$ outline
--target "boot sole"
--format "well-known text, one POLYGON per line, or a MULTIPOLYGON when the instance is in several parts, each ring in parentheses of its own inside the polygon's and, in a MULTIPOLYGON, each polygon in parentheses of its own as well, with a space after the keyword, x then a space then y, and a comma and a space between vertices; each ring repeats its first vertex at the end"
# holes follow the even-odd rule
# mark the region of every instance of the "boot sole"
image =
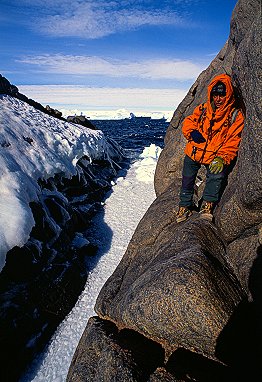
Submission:
POLYGON ((180 217, 176 218, 176 222, 179 223, 187 220, 192 214, 192 212, 189 213, 185 216, 180 217))
POLYGON ((200 213, 200 217, 206 220, 212 221, 213 219, 213 215, 209 213, 200 213))

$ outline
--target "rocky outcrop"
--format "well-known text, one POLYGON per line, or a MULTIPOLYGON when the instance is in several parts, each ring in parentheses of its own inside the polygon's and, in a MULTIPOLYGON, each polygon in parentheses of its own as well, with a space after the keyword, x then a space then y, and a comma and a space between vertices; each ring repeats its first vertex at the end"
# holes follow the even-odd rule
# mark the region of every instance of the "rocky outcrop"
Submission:
POLYGON ((45 107, 40 103, 34 100, 19 92, 18 87, 12 84, 4 77, 0 73, 0 94, 6 94, 21 100, 27 103, 32 106, 36 109, 41 111, 51 116, 59 119, 65 121, 71 122, 82 125, 91 129, 96 129, 95 125, 90 121, 83 116, 73 117, 75 119, 70 121, 71 120, 66 119, 62 116, 62 112, 47 105, 45 107))
POLYGON ((68 122, 79 124, 86 127, 93 129, 95 129, 95 127, 90 120, 88 120, 85 116, 81 115, 75 116, 68 116, 67 119, 68 122))
POLYGON ((260 105, 261 73, 260 58, 261 48, 261 5, 259 0, 239 0, 232 15, 230 36, 224 47, 207 69, 201 74, 175 112, 165 138, 165 147, 160 156, 155 177, 155 186, 157 197, 139 224, 120 264, 101 290, 95 306, 98 317, 90 320, 77 349, 66 381, 100 380, 104 381, 222 381, 259 380, 262 376, 262 370, 260 365, 262 336, 261 325, 262 312, 261 281, 262 266, 261 261, 261 199, 262 182, 261 177, 261 124, 262 118, 260 105), (215 214, 214 223, 201 221, 196 213, 186 222, 176 225, 173 208, 178 204, 182 164, 185 141, 181 132, 181 122, 206 96, 207 85, 214 76, 224 72, 231 75, 241 105, 246 115, 245 126, 238 159, 229 177, 227 186, 215 214), (151 368, 146 367, 147 354, 152 345, 144 349, 144 362, 136 363, 136 352, 129 347, 136 335, 138 349, 142 338, 153 341, 154 346, 161 345, 164 355, 160 351, 151 368), (117 339, 127 330, 132 334, 124 345, 117 339))
POLYGON ((92 219, 101 206, 106 194, 111 188, 111 180, 115 177, 118 166, 124 159, 115 146, 115 166, 108 160, 93 160, 91 164, 87 157, 80 159, 76 166, 76 175, 69 179, 58 175, 45 181, 39 179, 39 201, 30 203, 35 222, 28 241, 23 247, 14 247, 7 253, 5 266, 0 274, 0 344, 2 351, 0 366, 0 381, 17 381, 22 370, 47 343, 57 326, 72 309, 84 287, 97 249, 95 243, 87 232, 92 225, 92 219))

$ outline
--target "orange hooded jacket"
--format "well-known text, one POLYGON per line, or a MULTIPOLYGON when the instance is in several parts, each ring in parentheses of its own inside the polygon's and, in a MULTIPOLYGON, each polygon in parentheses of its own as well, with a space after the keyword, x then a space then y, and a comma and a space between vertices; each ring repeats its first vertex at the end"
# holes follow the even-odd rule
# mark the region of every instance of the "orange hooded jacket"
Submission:
POLYGON ((210 164, 216 156, 223 158, 225 164, 228 164, 236 157, 241 139, 241 135, 244 125, 244 117, 240 109, 238 110, 236 118, 233 122, 231 121, 235 108, 235 102, 234 93, 230 77, 224 73, 215 77, 208 86, 208 101, 205 103, 196 107, 192 115, 185 118, 182 128, 183 133, 188 142, 185 149, 185 154, 194 160, 203 164, 210 164), (214 85, 220 81, 226 85, 226 98, 225 102, 219 109, 215 109, 214 105, 212 101, 211 91, 214 85), (207 141, 203 143, 195 143, 189 134, 194 130, 198 130, 207 141))

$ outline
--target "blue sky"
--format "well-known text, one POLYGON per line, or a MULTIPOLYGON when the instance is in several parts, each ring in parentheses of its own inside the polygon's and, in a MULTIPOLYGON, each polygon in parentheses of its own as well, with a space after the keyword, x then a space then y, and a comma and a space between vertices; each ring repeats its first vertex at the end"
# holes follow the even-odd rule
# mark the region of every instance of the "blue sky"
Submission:
POLYGON ((202 70, 206 68, 225 43, 228 37, 232 11, 237 2, 236 0, 135 0, 99 1, 81 0, 0 0, 0 28, 1 56, 0 73, 8 78, 10 82, 18 86, 21 92, 41 102, 60 107, 74 107, 100 109, 114 109, 136 107, 135 93, 134 89, 138 89, 137 107, 146 111, 169 110, 186 92, 202 70), (96 99, 85 104, 85 95, 91 88, 96 99), (113 87, 112 97, 109 103, 110 91, 113 87), (130 104, 130 93, 134 94, 130 104), (174 101, 170 100, 174 95, 174 101))

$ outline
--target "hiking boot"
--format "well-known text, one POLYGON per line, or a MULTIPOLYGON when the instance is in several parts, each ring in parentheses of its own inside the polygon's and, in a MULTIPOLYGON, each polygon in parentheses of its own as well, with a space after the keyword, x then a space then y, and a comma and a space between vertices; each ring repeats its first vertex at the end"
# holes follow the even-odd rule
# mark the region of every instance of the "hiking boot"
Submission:
POLYGON ((187 207, 180 206, 177 213, 176 214, 176 222, 179 223, 184 221, 188 219, 188 217, 192 215, 192 211, 187 207))
POLYGON ((200 217, 210 221, 212 221, 213 217, 214 202, 203 201, 203 203, 200 210, 200 217))

